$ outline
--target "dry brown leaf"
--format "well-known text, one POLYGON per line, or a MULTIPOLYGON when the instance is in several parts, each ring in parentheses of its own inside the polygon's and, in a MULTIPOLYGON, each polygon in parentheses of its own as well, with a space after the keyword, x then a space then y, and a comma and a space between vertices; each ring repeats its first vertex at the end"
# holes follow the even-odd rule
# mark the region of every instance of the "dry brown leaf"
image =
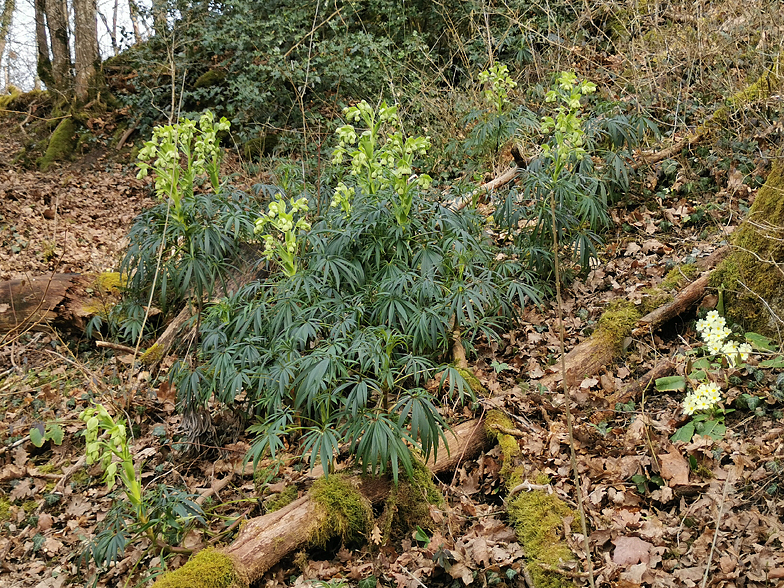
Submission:
POLYGON ((474 578, 473 572, 462 562, 459 562, 452 565, 448 571, 448 572, 453 579, 461 579, 465 585, 469 585, 473 582, 474 578))
POLYGON ((0 471, 0 482, 6 482, 24 477, 26 474, 26 470, 22 465, 22 467, 12 464, 7 464, 0 471))
POLYGON ((34 488, 31 487, 31 479, 27 478, 20 482, 17 486, 12 489, 9 495, 12 500, 22 500, 34 496, 35 492, 34 488))
POLYGON ((688 463, 684 457, 678 452, 674 451, 667 453, 658 455, 660 463, 660 474, 670 487, 681 485, 687 485, 689 481, 689 474, 690 468, 688 463))
POLYGON ((620 536, 613 540, 615 547, 612 559, 614 563, 620 566, 631 566, 639 563, 643 563, 647 564, 650 560, 650 551, 653 546, 652 544, 637 537, 627 536, 620 536))

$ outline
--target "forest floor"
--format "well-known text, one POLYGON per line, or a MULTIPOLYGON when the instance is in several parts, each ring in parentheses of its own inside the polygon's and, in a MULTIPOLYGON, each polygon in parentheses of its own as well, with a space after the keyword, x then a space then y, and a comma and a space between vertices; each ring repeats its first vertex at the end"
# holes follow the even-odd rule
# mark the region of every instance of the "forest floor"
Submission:
MULTIPOLYGON (((575 444, 589 528, 597 585, 706 586, 780 586, 784 585, 784 427, 781 401, 775 396, 777 372, 747 368, 727 393, 730 401, 746 394, 762 399, 754 410, 739 408, 726 417, 727 433, 718 441, 698 436, 688 443, 673 443, 669 437, 688 420, 682 413, 683 392, 647 391, 641 398, 608 408, 605 398, 645 373, 662 357, 677 358, 699 346, 694 309, 654 333, 626 342, 622 359, 581 383, 575 395, 575 444), (597 423, 591 418, 601 407, 612 415, 597 423)), ((180 421, 163 371, 153 376, 133 366, 122 352, 95 349, 93 341, 52 332, 32 332, 2 340, 0 361, 0 585, 6 588, 80 586, 141 586, 161 567, 161 558, 140 539, 108 570, 99 570, 85 552, 117 495, 103 483, 100 468, 83 467, 62 478, 85 453, 78 414, 94 400, 105 403, 131 422, 131 447, 146 486, 164 482, 205 495, 217 478, 233 472, 233 482, 205 501, 209 524, 189 532, 182 546, 194 549, 231 539, 230 525, 238 518, 261 515, 291 485, 302 495, 312 481, 296 459, 265 481, 240 465, 249 441, 247 436, 202 458, 184 457, 174 449, 180 421), (55 420, 67 432, 61 445, 48 442, 38 449, 26 438, 31 428, 55 420)), ((386 545, 340 546, 305 550, 281 561, 259 584, 269 587, 315 585, 354 586, 372 574, 385 586, 524 586, 526 557, 503 508, 502 453, 496 447, 437 480, 447 503, 418 528, 398 534, 386 545)), ((137 213, 154 203, 130 162, 99 148, 88 158, 62 164, 46 174, 0 163, 0 280, 62 272, 93 273, 116 268, 124 237, 137 213)), ((563 293, 567 351, 588 337, 607 304, 622 298, 640 304, 673 268, 705 258, 724 245, 756 193, 730 172, 718 193, 651 198, 631 197, 611 211, 616 228, 607 236, 594 269, 563 293)), ((474 411, 450 409, 454 424, 497 407, 507 412, 521 433, 519 459, 533 482, 545 481, 569 506, 576 507, 562 395, 541 392, 537 382, 553 371, 560 348, 555 307, 527 308, 518 325, 497 343, 480 346, 470 366, 488 392, 474 411)), ((11 122, 0 119, 0 161, 9 162, 22 143, 11 122)), ((575 554, 584 553, 580 537, 567 522, 560 531, 575 554)), ((587 584, 585 573, 558 571, 568 583, 587 584)), ((187 557, 179 554, 164 561, 169 569, 179 567, 187 557)), ((717 298, 708 294, 702 305, 711 309, 717 298)), ((656 174, 643 181, 656 184, 656 174)))

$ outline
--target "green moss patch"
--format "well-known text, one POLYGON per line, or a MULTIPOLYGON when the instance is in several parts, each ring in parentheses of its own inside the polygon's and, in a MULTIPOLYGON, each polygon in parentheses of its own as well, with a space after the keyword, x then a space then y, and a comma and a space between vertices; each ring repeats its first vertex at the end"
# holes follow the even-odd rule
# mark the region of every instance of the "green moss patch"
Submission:
POLYGON ((10 517, 10 511, 11 503, 5 499, 0 498, 0 521, 7 521, 10 517))
POLYGON ((594 337, 599 337, 605 340, 607 344, 617 349, 621 348, 624 339, 630 335, 637 322, 641 317, 640 310, 631 302, 624 300, 620 300, 611 303, 607 308, 598 322, 594 337))
POLYGON ((266 513, 274 512, 286 506, 298 498, 298 490, 296 485, 292 485, 288 486, 281 492, 265 501, 264 505, 266 513))
POLYGON ((324 546, 329 539, 340 537, 343 543, 347 544, 360 542, 367 536, 373 517, 370 502, 342 475, 332 475, 327 478, 323 478, 315 482, 311 488, 310 495, 313 501, 318 504, 322 512, 322 520, 310 542, 318 546, 324 546))
POLYGON ((471 370, 458 367, 456 367, 457 372, 465 379, 473 392, 477 395, 487 396, 489 394, 487 390, 471 370))
POLYGON ((163 347, 157 343, 156 343, 142 354, 139 359, 142 364, 147 366, 152 365, 158 363, 162 359, 163 355, 163 347))
POLYGON ((208 548, 201 551, 190 559, 186 564, 177 570, 165 574, 154 583, 153 588, 244 588, 248 587, 248 582, 238 576, 232 558, 213 548, 208 548))
POLYGON ((490 410, 485 418, 485 427, 488 437, 497 441, 501 450, 503 458, 502 468, 499 473, 504 480, 508 488, 512 488, 523 481, 525 474, 523 466, 515 467, 514 460, 521 453, 517 438, 505 432, 515 428, 510 418, 500 410, 490 410))
POLYGON ((214 86, 220 84, 226 77, 226 72, 223 70, 210 70, 199 76, 194 83, 194 88, 204 88, 214 86))
POLYGON ((691 281, 698 277, 702 271, 694 264, 684 264, 673 269, 666 275, 661 284, 661 288, 665 290, 677 290, 681 289, 691 281))
POLYGON ((49 169, 54 162, 64 160, 70 157, 74 150, 76 145, 76 126, 72 118, 68 117, 63 119, 58 125, 51 136, 45 153, 38 163, 40 170, 45 171, 49 169))
POLYGON ((724 293, 725 314, 731 321, 742 325, 748 330, 776 337, 776 321, 766 306, 779 316, 784 309, 784 293, 781 288, 782 280, 778 265, 784 262, 784 235, 781 230, 784 224, 784 165, 778 162, 772 169, 764 185, 759 191, 744 223, 733 235, 732 244, 736 247, 711 275, 709 285, 724 293))
POLYGON ((385 529, 385 535, 389 535, 392 527, 405 534, 418 526, 427 529, 434 529, 434 523, 430 514, 430 505, 443 506, 445 501, 443 496, 435 484, 430 470, 418 460, 413 460, 412 476, 401 481, 399 485, 392 491, 386 505, 387 514, 390 518, 392 525, 385 529))
POLYGON ((569 580, 538 565, 543 563, 546 568, 557 568, 561 562, 571 561, 575 558, 563 539, 564 518, 569 517, 577 521, 576 513, 556 496, 543 491, 524 492, 513 498, 507 506, 509 518, 515 529, 518 540, 523 548, 529 563, 528 568, 537 588, 558 588, 571 585, 569 580))

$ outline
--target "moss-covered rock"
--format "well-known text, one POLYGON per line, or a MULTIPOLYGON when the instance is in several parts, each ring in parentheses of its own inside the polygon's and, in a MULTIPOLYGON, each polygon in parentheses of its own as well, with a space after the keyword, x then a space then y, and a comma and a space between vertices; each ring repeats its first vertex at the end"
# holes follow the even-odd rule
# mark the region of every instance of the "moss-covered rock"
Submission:
POLYGON ((76 144, 76 125, 71 117, 63 118, 50 137, 47 149, 43 156, 38 162, 39 167, 41 171, 45 171, 49 169, 54 162, 68 159, 74 151, 76 144))
POLYGON ((194 556, 182 567, 174 571, 165 574, 154 583, 153 588, 247 588, 248 584, 247 580, 240 577, 235 568, 234 563, 230 557, 216 549, 209 548, 203 550, 194 556))
POLYGON ((316 480, 310 491, 310 497, 321 509, 321 520, 316 531, 311 539, 311 543, 318 546, 323 546, 332 538, 339 537, 343 543, 348 544, 361 542, 368 535, 373 517, 370 503, 350 482, 347 478, 338 474, 316 480))
POLYGON ((778 162, 773 167, 764 185, 759 191, 745 221, 732 237, 733 251, 711 275, 710 285, 722 292, 726 316, 733 322, 740 324, 747 330, 777 337, 778 317, 784 317, 784 292, 781 265, 784 261, 784 164, 778 162))
POLYGON ((212 69, 214 70, 209 70, 198 77, 194 83, 193 88, 204 88, 214 86, 220 84, 226 77, 226 70, 212 69))
POLYGON ((503 457, 502 467, 499 473, 504 480, 507 487, 511 489, 523 481, 525 474, 524 467, 515 464, 515 459, 521 453, 517 438, 506 432, 515 428, 510 418, 500 410, 490 410, 485 417, 485 427, 488 437, 497 441, 503 457))

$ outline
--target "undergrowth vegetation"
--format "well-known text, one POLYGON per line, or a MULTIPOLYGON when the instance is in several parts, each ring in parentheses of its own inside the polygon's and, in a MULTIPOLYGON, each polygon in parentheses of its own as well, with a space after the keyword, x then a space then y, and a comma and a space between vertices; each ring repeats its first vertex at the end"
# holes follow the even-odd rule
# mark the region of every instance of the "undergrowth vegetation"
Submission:
MULTIPOLYGON (((477 339, 494 340, 529 302, 538 303, 550 289, 553 255, 549 222, 549 196, 555 194, 561 255, 587 270, 600 230, 607 225, 609 196, 629 182, 624 156, 652 124, 620 116, 583 119, 584 97, 596 87, 564 72, 547 97, 557 109, 534 125, 533 113, 506 121, 514 128, 491 133, 494 152, 520 130, 544 140, 518 192, 513 191, 491 220, 514 236, 512 246, 499 245, 488 232, 487 219, 473 207, 457 210, 442 204, 418 164, 431 146, 429 136, 405 136, 397 107, 383 102, 376 108, 364 101, 343 110, 347 123, 338 128, 330 175, 336 187, 318 190, 288 168, 280 185, 257 185, 253 195, 240 194, 221 184, 217 174, 217 131, 229 125, 203 114, 199 128, 191 121, 157 129, 139 156, 142 174, 154 169, 156 190, 162 202, 137 220, 122 268, 128 274, 130 298, 112 316, 124 335, 138 337, 147 301, 156 299, 165 312, 189 295, 195 297, 200 334, 196 352, 178 361, 171 370, 182 410, 192 414, 216 402, 237 407, 259 419, 249 430, 258 437, 248 456, 256 463, 267 451, 273 457, 294 441, 312 469, 319 462, 328 473, 343 445, 372 473, 411 468, 411 448, 428 457, 447 431, 442 403, 472 401, 474 392, 450 359, 470 354, 477 339), (265 276, 221 292, 215 287, 241 242, 262 241, 265 276), (593 166, 598 154, 605 156, 601 166, 593 166), (258 205, 269 199, 266 212, 258 205)), ((513 85, 504 66, 483 73, 489 110, 484 125, 504 114, 513 85)))

